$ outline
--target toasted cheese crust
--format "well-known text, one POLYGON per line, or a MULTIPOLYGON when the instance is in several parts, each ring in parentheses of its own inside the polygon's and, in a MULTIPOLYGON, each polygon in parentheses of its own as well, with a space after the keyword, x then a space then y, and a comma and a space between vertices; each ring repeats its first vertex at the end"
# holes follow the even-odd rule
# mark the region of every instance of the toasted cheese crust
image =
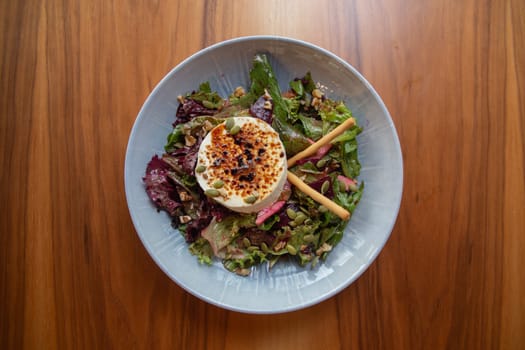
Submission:
POLYGON ((201 144, 198 152, 197 169, 196 174, 197 181, 205 193, 212 193, 215 200, 234 211, 249 213, 258 211, 272 204, 279 196, 286 181, 286 174, 287 170, 285 150, 277 132, 268 124, 262 120, 250 117, 233 117, 235 132, 226 129, 226 123, 220 124, 210 131, 201 144))

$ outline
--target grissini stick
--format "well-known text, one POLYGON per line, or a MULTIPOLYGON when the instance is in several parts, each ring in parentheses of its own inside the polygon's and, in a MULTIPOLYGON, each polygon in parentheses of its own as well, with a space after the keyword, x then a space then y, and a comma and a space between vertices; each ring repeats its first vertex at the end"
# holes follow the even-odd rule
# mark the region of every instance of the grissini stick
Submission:
POLYGON ((318 192, 305 183, 298 177, 294 174, 292 172, 288 171, 287 177, 291 184, 295 185, 301 191, 309 196, 317 202, 323 205, 329 210, 341 218, 341 219, 346 221, 350 218, 350 214, 348 211, 318 192))
POLYGON ((347 129, 355 125, 355 119, 352 117, 350 117, 337 127, 333 130, 311 145, 304 150, 298 153, 291 158, 287 162, 287 166, 290 167, 294 165, 297 161, 303 158, 313 155, 323 146, 331 141, 342 133, 347 129))

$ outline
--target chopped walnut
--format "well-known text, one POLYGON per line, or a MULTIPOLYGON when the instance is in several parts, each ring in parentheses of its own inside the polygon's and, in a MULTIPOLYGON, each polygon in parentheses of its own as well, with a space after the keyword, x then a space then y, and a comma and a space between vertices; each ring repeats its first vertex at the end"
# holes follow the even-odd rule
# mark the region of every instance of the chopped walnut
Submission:
POLYGON ((191 216, 185 215, 183 216, 179 216, 179 221, 183 224, 185 224, 191 221, 192 220, 191 216))
POLYGON ((191 135, 186 135, 185 138, 185 142, 186 146, 193 146, 196 142, 197 140, 191 135))
POLYGON ((320 99, 316 97, 314 97, 311 102, 311 105, 316 109, 318 109, 321 103, 321 99, 320 99))
POLYGON ((245 95, 245 91, 243 87, 239 86, 235 89, 234 94, 234 96, 239 98, 240 97, 244 96, 245 95))
POLYGON ((184 124, 182 128, 183 134, 188 135, 192 134, 191 133, 191 126, 188 124, 184 124))
POLYGON ((286 242, 285 241, 281 241, 275 245, 273 249, 276 252, 280 251, 282 249, 286 246, 286 242))
POLYGON ((211 130, 212 128, 213 130, 213 124, 208 120, 206 120, 203 124, 204 129, 207 131, 211 130))
POLYGON ((264 102, 263 108, 267 110, 271 110, 272 109, 272 105, 271 101, 267 100, 266 102, 265 100, 265 104, 264 102))
POLYGON ((318 89, 314 89, 312 92, 312 96, 316 98, 321 99, 323 95, 323 93, 318 89))
POLYGON ((316 255, 319 256, 323 253, 326 252, 328 252, 332 250, 332 246, 331 245, 327 243, 323 243, 320 248, 319 247, 316 251, 316 255))
POLYGON ((201 138, 204 138, 208 132, 204 126, 200 128, 201 129, 197 131, 197 136, 201 138))
POLYGON ((271 96, 266 89, 264 89, 264 93, 263 98, 266 100, 271 100, 271 96))
POLYGON ((179 192, 179 196, 181 200, 181 201, 186 202, 186 201, 190 201, 194 198, 185 191, 181 191, 179 192))

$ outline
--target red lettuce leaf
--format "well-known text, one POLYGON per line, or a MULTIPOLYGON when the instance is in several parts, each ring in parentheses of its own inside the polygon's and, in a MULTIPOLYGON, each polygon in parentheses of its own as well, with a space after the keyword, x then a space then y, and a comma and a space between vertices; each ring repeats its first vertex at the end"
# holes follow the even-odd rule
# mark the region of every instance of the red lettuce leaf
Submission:
POLYGON ((146 187, 146 191, 149 197, 157 207, 158 209, 167 211, 170 216, 174 216, 178 207, 181 205, 177 200, 177 194, 175 186, 170 180, 168 176, 170 166, 157 156, 155 155, 148 164, 145 176, 143 179, 146 187))
POLYGON ((261 119, 271 125, 273 120, 272 112, 273 108, 273 106, 271 110, 267 109, 264 108, 264 103, 265 105, 266 99, 262 96, 260 96, 253 105, 251 105, 249 110, 251 115, 255 118, 261 119))
POLYGON ((176 118, 173 126, 190 121, 194 117, 206 115, 213 115, 217 113, 217 109, 212 109, 204 107, 201 103, 190 98, 186 98, 183 103, 179 104, 179 106, 176 112, 176 118))

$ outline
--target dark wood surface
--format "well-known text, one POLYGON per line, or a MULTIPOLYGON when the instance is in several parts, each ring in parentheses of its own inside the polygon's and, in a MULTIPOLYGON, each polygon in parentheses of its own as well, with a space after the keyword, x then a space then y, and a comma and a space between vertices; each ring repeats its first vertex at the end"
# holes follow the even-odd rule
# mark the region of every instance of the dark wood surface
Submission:
POLYGON ((161 349, 524 349, 525 332, 525 1, 398 0, 190 1, 56 1, 6 1, 0 1, 0 194, 0 349, 161 349), (136 235, 127 210, 123 181, 124 155, 130 130, 141 105, 154 85, 176 64, 205 46, 234 37, 255 34, 276 34, 306 40, 332 51, 360 70, 382 96, 396 124, 404 156, 405 188, 397 224, 381 255, 360 278, 338 295, 314 307, 286 314, 259 316, 226 311, 197 300, 168 279, 148 255, 136 235))

